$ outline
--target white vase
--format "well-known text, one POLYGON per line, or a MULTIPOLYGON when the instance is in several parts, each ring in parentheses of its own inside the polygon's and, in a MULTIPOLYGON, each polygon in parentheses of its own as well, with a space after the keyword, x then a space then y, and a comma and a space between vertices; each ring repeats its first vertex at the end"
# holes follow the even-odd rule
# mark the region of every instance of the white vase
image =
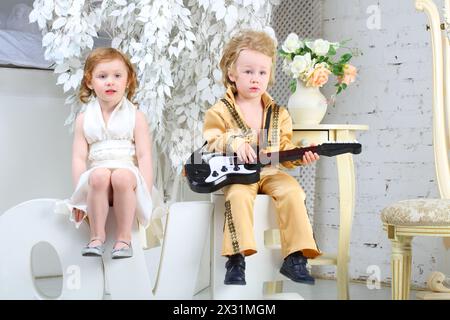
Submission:
POLYGON ((318 87, 306 87, 303 82, 304 81, 297 80, 296 90, 289 98, 287 106, 294 124, 311 125, 315 125, 320 124, 326 113, 327 107, 327 102, 325 96, 320 91, 318 87))

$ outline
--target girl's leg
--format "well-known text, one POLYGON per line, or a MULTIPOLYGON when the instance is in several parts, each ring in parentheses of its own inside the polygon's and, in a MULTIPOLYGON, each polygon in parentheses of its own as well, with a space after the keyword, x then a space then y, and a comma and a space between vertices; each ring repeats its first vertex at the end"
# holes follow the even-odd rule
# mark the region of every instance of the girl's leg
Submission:
MULTIPOLYGON (((116 239, 131 243, 131 232, 135 216, 136 204, 136 196, 135 192, 136 184, 136 179, 134 174, 129 169, 116 169, 112 172, 111 181, 113 192, 113 203, 117 226, 117 230, 116 239)), ((125 244, 118 241, 113 249, 119 249, 127 246, 125 244)))
MULTIPOLYGON (((93 170, 89 177, 89 186, 87 198, 87 204, 91 238, 99 238, 105 241, 105 227, 109 206, 108 195, 111 190, 111 170, 104 168, 100 168, 93 170)), ((99 240, 95 240, 90 243, 89 246, 97 246, 103 243, 99 240)))

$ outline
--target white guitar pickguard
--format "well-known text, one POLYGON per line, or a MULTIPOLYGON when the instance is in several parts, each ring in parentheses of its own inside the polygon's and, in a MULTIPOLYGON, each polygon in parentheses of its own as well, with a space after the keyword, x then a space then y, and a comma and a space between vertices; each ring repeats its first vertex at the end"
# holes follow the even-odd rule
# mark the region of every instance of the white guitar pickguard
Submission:
POLYGON ((210 159, 208 164, 209 164, 211 171, 210 175, 205 179, 206 184, 207 183, 216 181, 229 174, 241 174, 243 175, 248 174, 252 174, 257 172, 257 170, 247 170, 243 164, 237 165, 240 170, 234 170, 235 166, 233 162, 234 157, 228 156, 217 156, 210 159))

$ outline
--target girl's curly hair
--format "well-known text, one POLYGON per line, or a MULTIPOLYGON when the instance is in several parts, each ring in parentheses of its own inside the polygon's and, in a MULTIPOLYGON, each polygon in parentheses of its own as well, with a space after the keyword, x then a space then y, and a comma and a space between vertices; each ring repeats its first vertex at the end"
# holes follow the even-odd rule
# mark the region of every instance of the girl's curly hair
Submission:
POLYGON ((107 61, 118 59, 124 62, 127 69, 128 80, 127 87, 127 99, 131 100, 135 93, 137 86, 137 78, 136 73, 133 66, 128 57, 117 49, 105 47, 101 47, 93 50, 88 56, 85 63, 84 70, 84 74, 82 79, 80 88, 78 96, 82 103, 87 103, 90 99, 93 94, 95 97, 95 92, 88 87, 88 83, 90 83, 92 79, 92 73, 94 69, 98 64, 102 62, 107 61))

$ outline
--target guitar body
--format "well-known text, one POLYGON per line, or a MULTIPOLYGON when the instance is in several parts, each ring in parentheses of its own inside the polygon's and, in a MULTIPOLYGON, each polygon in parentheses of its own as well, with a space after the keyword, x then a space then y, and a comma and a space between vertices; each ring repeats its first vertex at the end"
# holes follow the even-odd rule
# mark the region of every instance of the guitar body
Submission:
POLYGON ((261 166, 257 164, 234 164, 235 156, 227 156, 217 153, 208 153, 202 154, 197 151, 191 155, 190 160, 185 165, 185 174, 189 185, 192 191, 199 193, 210 193, 218 190, 227 185, 236 183, 243 184, 250 184, 258 182, 260 179, 261 166), (209 159, 206 163, 205 157, 209 159))
POLYGON ((236 155, 227 155, 219 153, 202 152, 203 147, 195 151, 190 157, 184 167, 184 172, 191 190, 198 193, 210 193, 216 191, 229 184, 251 184, 259 181, 261 168, 265 165, 294 160, 301 159, 304 154, 309 151, 317 153, 329 157, 347 153, 357 154, 361 153, 361 143, 353 143, 334 142, 332 143, 324 143, 320 145, 303 148, 299 148, 278 152, 274 152, 265 154, 266 163, 262 164, 260 158, 257 163, 247 164, 239 164, 236 155))

